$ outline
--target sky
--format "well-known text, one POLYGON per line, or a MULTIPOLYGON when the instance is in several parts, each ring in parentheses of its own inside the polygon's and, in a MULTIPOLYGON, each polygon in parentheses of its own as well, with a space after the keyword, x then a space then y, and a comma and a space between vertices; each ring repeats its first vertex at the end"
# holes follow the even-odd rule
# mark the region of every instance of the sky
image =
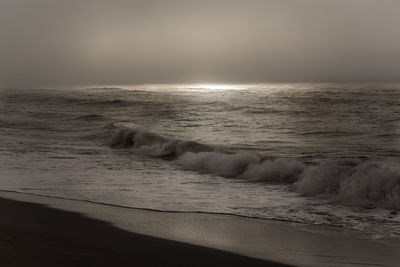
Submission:
POLYGON ((377 82, 400 81, 400 1, 394 0, 200 0, 107 0, 0 0, 0 87, 27 87, 31 86, 162 83, 242 83, 275 82, 377 82))

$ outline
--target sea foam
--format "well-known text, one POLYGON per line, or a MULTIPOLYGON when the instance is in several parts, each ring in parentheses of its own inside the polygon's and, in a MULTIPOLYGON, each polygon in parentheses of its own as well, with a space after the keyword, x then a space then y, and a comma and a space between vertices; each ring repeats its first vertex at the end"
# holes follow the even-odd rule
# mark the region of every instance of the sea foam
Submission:
POLYGON ((265 159, 256 153, 246 152, 228 152, 194 142, 167 138, 157 134, 141 130, 122 127, 117 129, 107 142, 113 147, 129 148, 135 153, 140 155, 174 159, 183 169, 193 171, 227 177, 259 182, 292 184, 294 191, 307 196, 316 196, 328 198, 332 201, 346 205, 366 207, 370 208, 379 207, 393 209, 400 209, 400 166, 387 162, 360 162, 356 160, 338 161, 329 160, 315 165, 308 165, 300 161, 291 159, 265 159))
POLYGON ((347 166, 342 166, 333 162, 328 163, 309 168, 302 174, 300 180, 295 184, 297 191, 311 196, 329 194, 334 196, 336 201, 349 205, 369 207, 381 207, 395 209, 400 209, 400 167, 393 164, 385 162, 365 162, 353 167, 347 166))
POLYGON ((178 162, 182 165, 184 169, 198 171, 204 173, 210 173, 222 176, 231 177, 237 177, 244 172, 245 172, 249 165, 258 163, 261 159, 256 155, 248 153, 227 154, 215 152, 206 152, 198 153, 188 152, 179 157, 178 162))

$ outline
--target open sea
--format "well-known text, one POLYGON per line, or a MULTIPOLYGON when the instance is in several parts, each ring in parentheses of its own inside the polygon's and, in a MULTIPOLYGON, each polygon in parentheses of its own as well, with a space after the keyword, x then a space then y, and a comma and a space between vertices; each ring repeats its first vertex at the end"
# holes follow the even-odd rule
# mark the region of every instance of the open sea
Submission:
POLYGON ((131 207, 171 211, 186 211, 224 213, 305 224, 329 225, 361 230, 372 238, 400 236, 400 84, 263 84, 241 85, 144 85, 110 87, 19 89, 0 89, 0 189, 35 194, 93 201, 131 207))

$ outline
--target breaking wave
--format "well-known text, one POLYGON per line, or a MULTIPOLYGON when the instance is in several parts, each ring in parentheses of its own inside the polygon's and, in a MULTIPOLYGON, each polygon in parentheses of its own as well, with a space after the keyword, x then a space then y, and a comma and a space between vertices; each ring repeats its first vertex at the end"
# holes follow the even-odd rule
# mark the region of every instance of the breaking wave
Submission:
POLYGON ((147 156, 176 158, 189 151, 193 152, 212 151, 211 147, 192 141, 186 141, 170 139, 153 133, 140 130, 122 127, 123 128, 118 128, 108 140, 108 144, 112 147, 119 148, 131 148, 135 153, 147 156))
POLYGON ((291 189, 306 196, 315 196, 327 198, 333 202, 351 206, 358 206, 366 208, 373 208, 377 207, 400 210, 400 166, 394 163, 386 162, 362 162, 357 160, 327 161, 313 165, 308 164, 292 159, 278 159, 264 158, 256 153, 244 152, 236 153, 190 141, 186 141, 167 138, 157 134, 141 130, 122 127, 113 129, 113 133, 108 137, 108 143, 111 147, 131 149, 135 154, 175 160, 183 169, 193 171, 232 178, 242 179, 255 182, 278 183, 292 184, 291 189))
POLYGON ((342 165, 336 162, 327 162, 316 166, 306 168, 295 184, 297 191, 310 196, 327 195, 332 195, 337 202, 347 205, 361 206, 368 208, 380 207, 400 210, 400 166, 385 162, 366 162, 351 166, 342 165))

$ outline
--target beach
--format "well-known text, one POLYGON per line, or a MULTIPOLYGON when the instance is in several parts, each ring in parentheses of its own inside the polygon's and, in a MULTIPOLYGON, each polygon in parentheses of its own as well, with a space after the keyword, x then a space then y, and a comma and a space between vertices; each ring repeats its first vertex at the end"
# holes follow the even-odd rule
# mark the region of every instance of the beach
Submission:
POLYGON ((1 189, 100 202, 137 208, 146 208, 166 211, 207 212, 230 214, 315 225, 329 225, 361 230, 367 234, 380 235, 400 235, 399 225, 400 217, 391 211, 400 209, 397 187, 400 170, 397 125, 400 105, 394 99, 399 99, 400 84, 283 84, 233 85, 220 89, 190 85, 141 85, 120 87, 20 89, 0 90, 0 135, 1 189))
POLYGON ((3 266, 201 266, 284 266, 274 262, 298 266, 398 266, 400 262, 398 255, 400 244, 396 239, 377 240, 367 239, 359 233, 332 227, 297 225, 287 223, 228 215, 201 213, 187 213, 165 212, 128 208, 76 200, 31 195, 2 191, 0 197, 2 256, 3 266))
POLYGON ((400 171, 396 134, 393 129, 398 113, 397 102, 400 85, 370 85, 367 90, 361 85, 288 84, 284 85, 264 84, 255 86, 236 86, 217 90, 187 85, 134 86, 126 88, 82 88, 15 90, 2 90, 0 97, 0 184, 2 201, 1 218, 2 265, 9 266, 242 266, 284 264, 300 266, 400 266, 398 179, 400 171), (359 113, 366 105, 375 110, 382 105, 389 106, 376 116, 369 112, 359 113), (378 130, 364 135, 371 123, 378 130), (316 119, 319 125, 330 125, 325 129, 313 128, 316 119), (340 124, 346 113, 351 117, 347 124, 340 124), (372 118, 362 125, 357 118, 372 118), (256 127, 247 128, 249 122, 255 123, 256 127))
POLYGON ((318 267, 400 266, 400 60, 399 1, 347 0, 330 1, 224 0, 185 1, 99 0, 60 1, 42 0, 0 0, 0 112, 0 267, 95 266, 285 266, 318 267))
POLYGON ((93 219, 90 219, 78 214, 49 208, 39 204, 26 203, 2 198, 0 202, 0 235, 1 245, 0 250, 1 266, 284 266, 286 265, 241 256, 213 249, 128 232, 114 227, 108 223, 93 219))

